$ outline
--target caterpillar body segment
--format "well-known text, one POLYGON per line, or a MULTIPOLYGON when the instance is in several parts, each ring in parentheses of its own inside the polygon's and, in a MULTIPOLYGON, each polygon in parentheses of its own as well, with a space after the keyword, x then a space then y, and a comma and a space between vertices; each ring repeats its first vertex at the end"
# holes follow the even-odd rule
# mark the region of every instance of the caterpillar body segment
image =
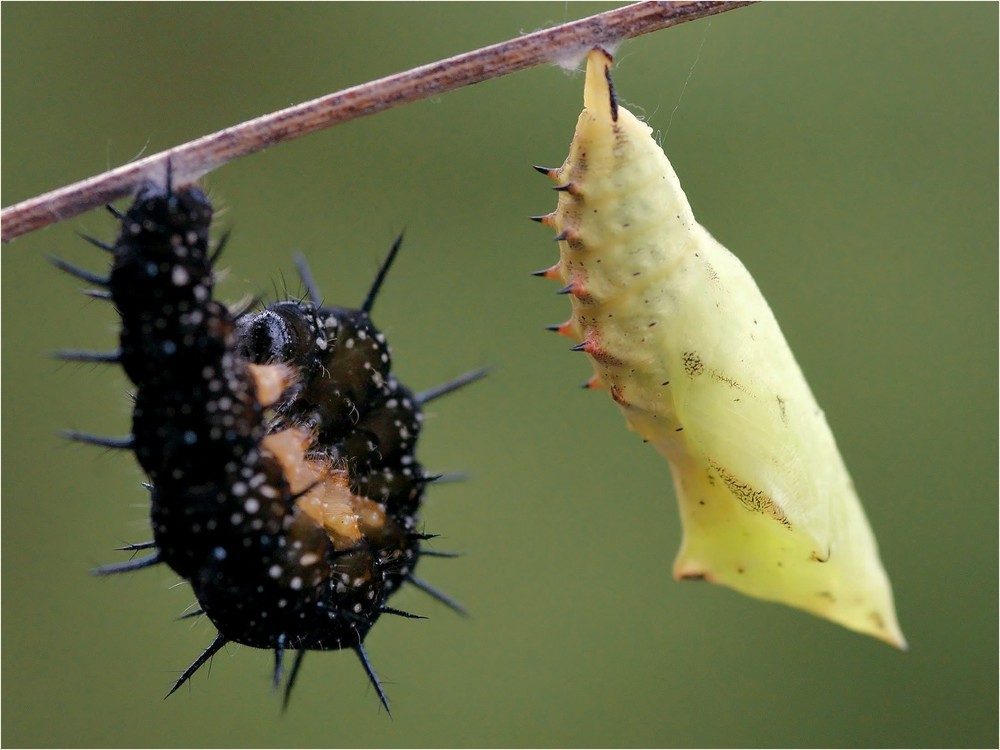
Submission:
POLYGON ((617 103, 610 75, 611 57, 596 48, 588 56, 583 110, 565 164, 547 173, 559 189, 558 208, 547 222, 558 234, 561 260, 546 276, 564 284, 574 316, 558 329, 576 338, 594 365, 596 384, 610 393, 632 428, 666 457, 671 466, 685 533, 674 567, 675 578, 707 579, 752 596, 800 608, 904 649, 906 644, 896 618, 889 580, 880 560, 875 539, 828 425, 764 297, 743 264, 697 223, 675 172, 647 126, 617 103))

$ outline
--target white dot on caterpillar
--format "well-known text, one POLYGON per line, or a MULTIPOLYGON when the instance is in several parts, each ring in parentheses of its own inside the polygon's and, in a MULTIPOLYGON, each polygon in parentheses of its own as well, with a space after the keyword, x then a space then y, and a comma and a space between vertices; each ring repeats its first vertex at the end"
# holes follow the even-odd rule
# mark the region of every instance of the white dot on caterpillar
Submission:
POLYGON ((235 512, 230 516, 230 521, 233 526, 237 526, 241 525, 244 519, 243 513, 235 512))
POLYGON ((301 577, 297 576, 293 577, 289 583, 289 587, 294 590, 299 590, 302 586, 302 581, 301 577))
POLYGON ((319 556, 315 553, 311 552, 307 552, 300 558, 299 562, 303 567, 310 566, 315 564, 320 560, 319 556))
POLYGON ((355 342, 353 338, 350 338, 345 341, 345 348, 350 349, 354 347, 355 342))
POLYGON ((213 556, 218 560, 223 560, 226 558, 227 554, 226 550, 220 546, 216 546, 213 551, 213 556))
POLYGON ((274 564, 268 570, 268 574, 271 578, 276 579, 280 578, 282 573, 282 569, 280 565, 274 564))
POLYGON ((171 274, 171 280, 174 285, 179 287, 187 285, 190 281, 190 276, 187 270, 182 266, 178 265, 173 267, 171 274))
POLYGON ((258 531, 262 529, 264 524, 263 520, 259 518, 256 518, 251 521, 250 525, 252 529, 258 531))
POLYGON ((250 497, 244 503, 244 510, 249 514, 253 514, 257 513, 260 509, 260 505, 259 501, 255 498, 250 497))

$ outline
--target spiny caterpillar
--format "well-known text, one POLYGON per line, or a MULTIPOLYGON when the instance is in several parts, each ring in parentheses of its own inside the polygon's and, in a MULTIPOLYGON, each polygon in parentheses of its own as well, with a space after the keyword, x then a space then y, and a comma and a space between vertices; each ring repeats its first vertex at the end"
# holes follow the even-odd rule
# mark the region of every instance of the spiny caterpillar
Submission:
POLYGON ((673 571, 676 579, 703 579, 729 586, 744 594, 797 607, 902 648, 907 646, 897 622, 890 585, 878 554, 876 542, 831 432, 766 301, 744 265, 697 223, 672 167, 648 128, 617 102, 610 74, 611 56, 597 48, 588 54, 583 107, 566 162, 558 169, 538 169, 557 182, 558 208, 534 219, 558 231, 560 262, 536 275, 560 281, 573 306, 570 320, 550 328, 581 342, 572 349, 587 353, 596 371, 588 387, 607 389, 631 427, 670 462, 685 535, 673 571))
POLYGON ((414 454, 424 404, 483 376, 479 370, 421 394, 413 394, 392 375, 389 346, 368 315, 401 241, 397 240, 359 310, 325 306, 304 261, 298 264, 310 300, 285 300, 257 310, 233 311, 213 298, 214 264, 223 243, 210 254, 211 203, 197 186, 173 187, 168 173, 166 187, 145 186, 125 214, 112 210, 121 222, 121 233, 113 245, 86 238, 113 255, 110 275, 105 278, 58 260, 56 265, 100 289, 88 292, 111 301, 121 317, 120 347, 112 353, 62 351, 64 360, 119 363, 136 387, 132 432, 126 439, 67 432, 72 439, 109 448, 132 449, 149 479, 153 540, 124 547, 129 551, 152 550, 147 556, 96 570, 101 575, 137 570, 164 562, 191 585, 198 604, 191 616, 204 614, 219 629, 215 640, 174 683, 170 695, 229 641, 275 651, 274 687, 280 686, 286 650, 297 651, 284 688, 286 706, 306 650, 354 650, 387 712, 389 704, 362 644, 380 614, 419 617, 387 605, 388 598, 407 581, 460 612, 458 605, 413 574, 421 555, 452 556, 423 549, 418 513, 426 484, 440 478, 425 473, 414 454))

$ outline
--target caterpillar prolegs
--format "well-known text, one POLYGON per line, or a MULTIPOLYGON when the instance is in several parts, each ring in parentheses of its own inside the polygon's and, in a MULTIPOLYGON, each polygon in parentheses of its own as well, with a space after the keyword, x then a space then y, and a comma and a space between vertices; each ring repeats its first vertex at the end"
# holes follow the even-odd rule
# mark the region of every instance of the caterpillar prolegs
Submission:
POLYGON ((905 649, 905 641, 897 622, 889 580, 880 560, 875 539, 828 425, 765 299, 745 267, 697 222, 673 169, 647 127, 618 103, 610 77, 611 56, 598 48, 588 54, 583 107, 566 162, 558 169, 539 169, 557 182, 558 208, 535 219, 559 232, 560 262, 536 275, 560 281, 573 309, 569 321, 551 328, 580 342, 572 349, 587 353, 596 373, 588 386, 607 390, 625 415, 628 425, 666 457, 671 467, 685 535, 673 569, 676 578, 710 580, 749 595, 795 606, 905 649))
POLYGON ((419 617, 389 606, 388 599, 408 582, 458 611, 462 608, 413 574, 420 556, 436 554, 422 547, 419 512, 426 485, 440 478, 426 473, 414 455, 425 403, 484 376, 481 369, 423 393, 414 394, 394 377, 388 344, 370 320, 371 308, 401 241, 397 240, 359 309, 326 306, 303 260, 298 265, 310 298, 279 301, 258 310, 233 311, 213 298, 214 264, 222 245, 210 251, 211 203, 197 186, 172 187, 168 174, 167 185, 143 187, 125 214, 112 210, 121 221, 120 235, 112 246, 87 238, 112 255, 111 274, 106 278, 58 261, 57 265, 97 288, 89 293, 111 300, 121 318, 120 347, 112 353, 62 352, 66 359, 120 364, 136 387, 131 435, 120 439, 69 432, 72 439, 112 448, 131 449, 149 479, 153 541, 127 546, 128 551, 147 550, 146 556, 96 570, 100 574, 127 572, 164 562, 191 585, 198 603, 194 614, 203 614, 219 629, 216 638, 171 687, 172 694, 227 642, 274 650, 274 687, 282 680, 286 651, 297 652, 284 686, 286 704, 307 650, 353 649, 386 710, 389 704, 365 652, 364 639, 381 614, 419 617))

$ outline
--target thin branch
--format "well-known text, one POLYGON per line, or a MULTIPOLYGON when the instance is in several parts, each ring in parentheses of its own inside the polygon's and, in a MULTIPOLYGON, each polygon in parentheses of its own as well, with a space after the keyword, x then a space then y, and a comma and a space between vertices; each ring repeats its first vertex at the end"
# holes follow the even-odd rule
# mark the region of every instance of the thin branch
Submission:
POLYGON ((567 23, 366 83, 250 120, 14 205, 2 210, 2 241, 6 243, 24 234, 75 216, 131 194, 143 183, 163 180, 169 159, 175 183, 191 182, 228 161, 313 132, 363 116, 540 65, 573 57, 596 45, 615 45, 626 39, 751 4, 749 0, 731 2, 640 2, 573 22, 567 23))

